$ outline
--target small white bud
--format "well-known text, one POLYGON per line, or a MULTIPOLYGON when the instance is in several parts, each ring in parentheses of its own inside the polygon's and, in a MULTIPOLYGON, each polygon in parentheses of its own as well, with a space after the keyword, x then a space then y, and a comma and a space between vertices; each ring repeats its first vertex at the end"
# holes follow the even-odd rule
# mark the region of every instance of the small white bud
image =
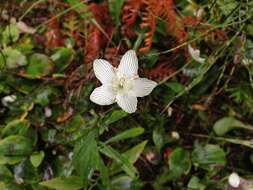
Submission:
POLYGON ((13 103, 16 99, 17 97, 14 95, 9 95, 2 98, 2 104, 7 107, 9 103, 13 103))
POLYGON ((200 63, 204 63, 205 62, 205 58, 200 57, 200 50, 198 49, 191 48, 193 47, 190 45, 188 45, 188 49, 190 56, 191 54, 192 60, 193 58, 196 62, 200 63))
POLYGON ((180 139, 180 136, 178 132, 174 131, 173 132, 172 130, 171 135, 172 138, 177 140, 180 139))
POLYGON ((238 188, 240 184, 240 178, 238 174, 233 172, 229 177, 228 180, 228 182, 231 187, 238 188))
POLYGON ((172 115, 173 109, 174 108, 170 107, 167 109, 168 117, 171 117, 172 115))
POLYGON ((48 118, 52 116, 52 111, 49 107, 45 107, 44 112, 46 117, 48 118))

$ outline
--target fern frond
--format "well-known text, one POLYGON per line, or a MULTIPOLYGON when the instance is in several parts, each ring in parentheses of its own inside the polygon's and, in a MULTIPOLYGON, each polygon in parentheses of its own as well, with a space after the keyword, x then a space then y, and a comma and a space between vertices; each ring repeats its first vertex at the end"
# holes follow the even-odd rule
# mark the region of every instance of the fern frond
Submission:
POLYGON ((135 35, 134 31, 133 31, 132 27, 136 21, 137 17, 142 5, 142 0, 127 0, 124 4, 123 6, 121 20, 122 25, 121 27, 121 31, 122 35, 129 37, 131 37, 135 35))

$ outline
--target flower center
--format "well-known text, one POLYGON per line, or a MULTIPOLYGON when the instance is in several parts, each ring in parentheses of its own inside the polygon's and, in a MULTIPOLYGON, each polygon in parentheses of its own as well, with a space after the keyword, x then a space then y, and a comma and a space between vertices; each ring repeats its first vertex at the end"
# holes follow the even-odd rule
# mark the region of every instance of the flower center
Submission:
POLYGON ((121 78, 116 77, 112 82, 112 89, 117 93, 125 93, 131 89, 132 87, 132 80, 125 77, 119 77, 121 78))

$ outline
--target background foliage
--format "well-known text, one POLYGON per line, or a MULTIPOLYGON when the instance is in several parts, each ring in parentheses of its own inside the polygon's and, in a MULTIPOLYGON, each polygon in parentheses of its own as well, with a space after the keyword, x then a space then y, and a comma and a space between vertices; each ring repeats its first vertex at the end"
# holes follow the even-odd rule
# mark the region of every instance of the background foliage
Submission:
POLYGON ((67 190, 92 189, 103 190, 107 189, 118 190, 161 190, 178 189, 197 190, 234 189, 227 184, 227 178, 234 170, 242 177, 239 189, 252 190, 253 156, 252 152, 253 76, 253 2, 249 0, 205 0, 201 1, 183 0, 99 0, 93 1, 71 0, 12 0, 0 2, 0 94, 1 98, 0 115, 0 189, 9 190, 44 190, 48 189, 67 190), (121 55, 129 49, 135 49, 139 57, 140 75, 158 81, 159 85, 149 97, 140 99, 137 112, 130 115, 122 111, 116 106, 101 107, 90 102, 89 95, 98 84, 92 70, 92 62, 95 58, 102 57, 117 65, 121 55), (200 55, 205 61, 200 63, 189 51, 191 47, 196 50, 200 50, 200 55))

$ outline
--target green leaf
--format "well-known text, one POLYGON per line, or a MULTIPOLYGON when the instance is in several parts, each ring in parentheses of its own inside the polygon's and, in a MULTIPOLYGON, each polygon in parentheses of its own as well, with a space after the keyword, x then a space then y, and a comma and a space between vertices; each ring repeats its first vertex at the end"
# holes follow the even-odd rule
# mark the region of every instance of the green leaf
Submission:
POLYGON ((88 182, 88 177, 95 168, 96 170, 99 160, 99 156, 98 151, 97 144, 95 139, 96 131, 91 131, 85 138, 81 139, 81 141, 77 143, 74 149, 73 158, 73 164, 75 168, 75 169, 82 178, 84 182, 85 187, 86 186, 88 182))
POLYGON ((19 51, 16 49, 9 48, 5 48, 0 55, 0 64, 1 66, 5 66, 10 69, 12 69, 16 68, 20 66, 23 66, 27 64, 27 60, 25 56, 19 51))
POLYGON ((169 168, 171 173, 174 178, 180 177, 182 174, 186 174, 190 171, 191 165, 190 156, 189 152, 181 148, 176 148, 171 154, 169 160, 169 168))
POLYGON ((65 0, 71 5, 71 9, 72 8, 79 13, 82 19, 84 19, 91 16, 92 14, 88 9, 88 7, 83 1, 79 0, 65 0))
POLYGON ((137 127, 135 128, 129 129, 111 138, 107 141, 106 140, 106 144, 119 141, 122 140, 135 137, 140 135, 143 134, 144 130, 145 129, 141 127, 137 127))
POLYGON ((238 2, 234 0, 217 0, 216 2, 219 8, 223 14, 227 16, 238 6, 239 2, 238 2))
POLYGON ((22 135, 24 136, 27 132, 29 128, 30 124, 31 123, 27 120, 14 120, 10 122, 9 122, 3 130, 2 129, 1 135, 2 137, 12 135, 22 135))
POLYGON ((115 189, 113 190, 130 190, 131 185, 133 181, 134 180, 130 177, 126 175, 119 175, 121 176, 117 176, 113 178, 112 183, 112 184, 115 189))
POLYGON ((80 114, 75 115, 68 123, 67 123, 65 128, 67 132, 73 132, 77 130, 82 126, 83 126, 85 122, 83 118, 80 114))
POLYGON ((129 114, 127 113, 122 110, 113 110, 113 111, 106 115, 104 119, 105 120, 105 124, 108 125, 109 125, 118 121, 124 118, 129 114))
POLYGON ((101 147, 100 147, 99 151, 110 158, 114 160, 118 163, 122 165, 122 169, 130 176, 133 178, 135 178, 137 173, 137 171, 136 169, 125 156, 121 154, 115 150, 111 147, 101 143, 101 147))
POLYGON ((167 82, 166 85, 167 86, 176 93, 178 93, 182 92, 185 88, 181 83, 177 82, 167 82))
POLYGON ((73 49, 62 47, 60 48, 58 48, 55 53, 51 56, 51 58, 54 63, 56 67, 57 72, 60 72, 67 68, 71 63, 74 57, 74 53, 73 49))
POLYGON ((226 156, 224 150, 217 145, 209 144, 205 145, 204 147, 198 144, 197 144, 194 149, 192 153, 192 160, 194 164, 196 167, 200 167, 207 170, 213 170, 215 166, 224 166, 226 162, 226 156))
POLYGON ((118 26, 120 25, 121 8, 123 6, 124 2, 124 0, 109 0, 109 10, 112 17, 117 27, 118 26))
POLYGON ((41 152, 35 152, 30 156, 30 160, 32 164, 34 167, 38 167, 42 162, 44 158, 45 154, 43 151, 39 151, 41 152))
POLYGON ((5 138, 0 141, 0 155, 9 156, 25 156, 31 154, 33 148, 33 144, 32 140, 23 136, 16 135, 12 135, 5 138))
MULTIPOLYGON (((144 149, 147 142, 148 141, 144 141, 140 143, 131 148, 122 154, 131 164, 133 164, 137 161, 144 149)), ((116 162, 112 164, 111 169, 112 171, 116 173, 120 171, 120 164, 117 162, 116 162)))
POLYGON ((10 170, 5 166, 0 164, 0 179, 11 178, 12 178, 12 174, 10 170))
POLYGON ((0 155, 0 165, 5 164, 13 165, 18 163, 24 159, 24 157, 22 156, 4 156, 0 155))
POLYGON ((147 143, 147 140, 144 141, 136 145, 122 154, 128 159, 130 163, 134 164, 137 160, 143 151, 147 143))
POLYGON ((24 75, 25 77, 34 79, 35 78, 40 78, 48 75, 52 72, 54 68, 54 64, 53 64, 52 60, 50 60, 47 56, 43 54, 35 53, 30 57, 28 66, 24 75))
POLYGON ((206 186, 204 184, 200 183, 200 179, 198 177, 194 176, 190 179, 190 180, 187 186, 187 190, 205 190, 206 188, 206 186))
MULTIPOLYGON (((165 142, 165 138, 164 136, 165 132, 163 128, 159 127, 156 127, 153 131, 152 135, 153 141, 158 150, 160 150, 163 146, 165 142)), ((167 136, 166 138, 168 138, 167 136)))
POLYGON ((34 102, 42 106, 45 106, 49 104, 50 102, 50 96, 54 93, 54 89, 49 87, 50 86, 45 86, 47 87, 42 88, 37 92, 34 102))
POLYGON ((11 42, 15 42, 19 39, 20 33, 16 25, 17 24, 11 24, 9 25, 5 28, 5 29, 2 34, 2 43, 5 44, 9 44, 11 42))
POLYGON ((40 183, 40 185, 45 186, 49 188, 55 189, 58 190, 78 190, 82 188, 83 186, 82 179, 79 177, 74 176, 71 176, 67 177, 60 177, 56 178, 46 181, 40 183))
POLYGON ((108 169, 105 165, 103 159, 102 160, 101 156, 99 156, 98 169, 100 171, 100 175, 102 183, 106 186, 109 187, 110 185, 109 177, 109 173, 108 169))
POLYGON ((213 129, 217 135, 222 136, 226 134, 228 132, 232 130, 237 128, 241 128, 251 130, 253 130, 253 127, 245 124, 238 120, 233 117, 224 117, 215 122, 213 129))

